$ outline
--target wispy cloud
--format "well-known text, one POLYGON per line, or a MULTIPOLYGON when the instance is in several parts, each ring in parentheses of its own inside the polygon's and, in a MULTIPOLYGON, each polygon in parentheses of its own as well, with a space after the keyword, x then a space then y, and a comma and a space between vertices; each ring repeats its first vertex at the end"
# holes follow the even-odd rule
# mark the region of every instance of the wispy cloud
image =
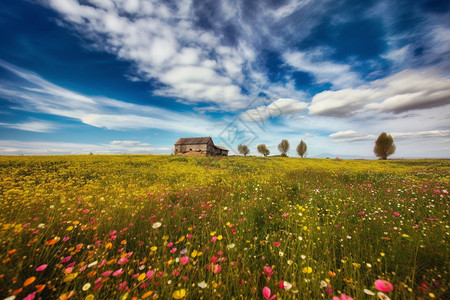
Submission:
POLYGON ((115 141, 105 144, 92 144, 78 143, 30 141, 4 140, 0 140, 0 154, 5 155, 31 155, 46 154, 50 155, 69 154, 87 154, 91 153, 96 154, 103 154, 107 153, 112 154, 134 153, 138 154, 147 153, 156 153, 167 154, 171 152, 171 148, 167 147, 156 147, 149 144, 138 141, 115 141))
MULTIPOLYGON (((0 93, 12 103, 11 108, 27 111, 56 115, 78 120, 87 125, 114 130, 146 129, 150 128, 195 134, 211 134, 215 127, 214 122, 205 116, 201 117, 188 113, 180 113, 148 105, 139 105, 108 98, 87 96, 58 86, 29 71, 17 67, 0 60, 0 66, 14 74, 20 79, 15 82, 0 82, 0 93)), ((24 130, 31 130, 43 132, 51 130, 55 126, 48 123, 35 123, 10 124, 2 125, 24 130)))
POLYGON ((251 122, 257 122, 265 120, 269 118, 278 116, 287 115, 294 115, 305 111, 308 105, 306 102, 299 101, 294 99, 286 98, 281 98, 274 101, 266 106, 260 106, 254 109, 247 110, 241 115, 243 120, 251 122))
POLYGON ((289 52, 284 54, 284 58, 289 65, 300 71, 307 72, 313 74, 317 83, 331 83, 334 88, 350 88, 356 86, 362 82, 359 77, 355 72, 351 71, 351 67, 350 65, 328 61, 322 50, 319 49, 306 52, 289 52))
POLYGON ((26 131, 45 133, 51 132, 56 130, 57 129, 57 125, 53 123, 45 121, 37 120, 35 121, 24 122, 18 123, 0 123, 0 126, 4 126, 5 127, 19 130, 26 131))

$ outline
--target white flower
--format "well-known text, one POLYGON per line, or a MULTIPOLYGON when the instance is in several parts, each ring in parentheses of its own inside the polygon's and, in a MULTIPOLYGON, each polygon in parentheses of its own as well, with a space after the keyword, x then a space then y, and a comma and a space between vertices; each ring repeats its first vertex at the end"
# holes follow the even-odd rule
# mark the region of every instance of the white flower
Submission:
POLYGON ((385 294, 381 292, 378 292, 377 295, 379 299, 384 300, 390 300, 390 298, 385 294))
POLYGON ((205 281, 201 281, 203 282, 198 283, 198 285, 201 289, 205 289, 207 287, 207 283, 206 285, 205 281))
POLYGON ((322 280, 320 283, 320 288, 326 288, 328 285, 326 281, 322 280))
POLYGON ((233 243, 226 246, 228 247, 226 248, 231 249, 235 247, 235 244, 233 243))
POLYGON ((91 284, 89 283, 87 283, 83 285, 82 290, 85 291, 89 290, 91 286, 91 284))
POLYGON ((301 258, 304 259, 307 257, 305 255, 301 255, 301 258))
POLYGON ((154 223, 153 223, 152 227, 153 229, 157 229, 157 228, 161 227, 162 223, 160 222, 156 222, 154 223))
POLYGON ((365 294, 372 296, 376 294, 371 291, 367 289, 365 289, 363 290, 365 294))
POLYGON ((287 291, 291 289, 293 285, 290 283, 286 281, 283 281, 283 285, 285 290, 287 291))
POLYGON ((95 266, 98 262, 99 261, 95 261, 93 262, 89 264, 88 263, 88 268, 95 266))
POLYGON ((279 251, 279 256, 283 256, 285 254, 281 251, 279 251))

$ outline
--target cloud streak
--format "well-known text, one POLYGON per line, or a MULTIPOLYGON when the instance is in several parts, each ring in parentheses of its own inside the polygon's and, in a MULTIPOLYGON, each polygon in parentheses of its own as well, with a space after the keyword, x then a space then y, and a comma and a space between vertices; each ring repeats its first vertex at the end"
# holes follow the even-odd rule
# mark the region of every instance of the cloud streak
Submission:
MULTIPOLYGON (((180 113, 148 105, 139 105, 103 97, 93 97, 74 92, 56 85, 31 72, 17 67, 0 60, 0 66, 16 75, 21 80, 8 83, 4 82, 0 83, 0 93, 12 103, 12 108, 25 111, 50 114, 78 120, 85 124, 100 128, 105 128, 111 130, 122 130, 157 129, 203 135, 211 133, 215 127, 213 121, 188 113, 180 113)), ((56 127, 48 123, 29 123, 10 124, 4 123, 3 126, 24 130, 43 132, 47 132, 56 127)))

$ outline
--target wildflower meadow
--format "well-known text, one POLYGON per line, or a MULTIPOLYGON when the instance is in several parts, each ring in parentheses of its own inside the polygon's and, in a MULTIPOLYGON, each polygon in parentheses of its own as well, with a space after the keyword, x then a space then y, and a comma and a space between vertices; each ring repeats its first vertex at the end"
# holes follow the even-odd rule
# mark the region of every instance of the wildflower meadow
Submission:
POLYGON ((338 160, 273 157, 192 157, 141 155, 86 155, 73 156, 0 157, 0 299, 302 299, 449 299, 449 165, 449 160, 338 160))

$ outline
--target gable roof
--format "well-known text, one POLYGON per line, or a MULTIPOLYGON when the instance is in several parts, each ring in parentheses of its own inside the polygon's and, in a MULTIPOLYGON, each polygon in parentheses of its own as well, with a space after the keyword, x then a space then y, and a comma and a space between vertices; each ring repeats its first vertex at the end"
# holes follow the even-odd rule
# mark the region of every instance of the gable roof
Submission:
POLYGON ((229 150, 221 146, 214 146, 217 148, 222 150, 229 151, 229 150))
POLYGON ((185 145, 202 144, 207 144, 210 140, 212 143, 212 138, 210 137, 196 137, 192 138, 181 138, 173 145, 185 145))

